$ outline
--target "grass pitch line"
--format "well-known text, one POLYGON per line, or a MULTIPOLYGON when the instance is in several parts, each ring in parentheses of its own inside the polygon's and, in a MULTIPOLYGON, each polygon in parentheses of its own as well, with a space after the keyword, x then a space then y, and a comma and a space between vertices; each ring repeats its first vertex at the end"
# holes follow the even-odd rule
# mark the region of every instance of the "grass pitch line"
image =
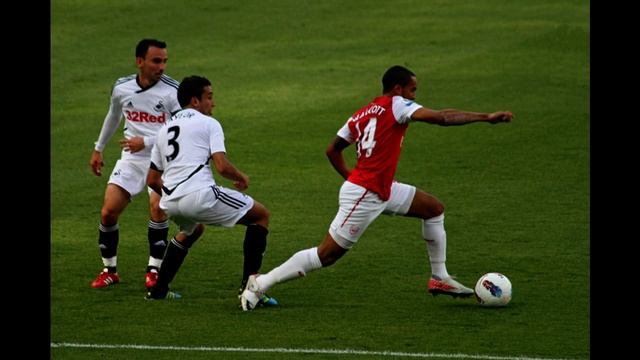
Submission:
POLYGON ((347 349, 325 349, 283 348, 257 348, 235 347, 219 347, 197 346, 190 347, 180 346, 167 346, 124 344, 93 344, 71 343, 57 343, 51 342, 51 348, 82 348, 105 349, 126 349, 149 350, 201 351, 208 352, 245 352, 268 353, 281 353, 285 354, 290 353, 319 354, 352 355, 373 356, 405 357, 414 358, 436 358, 459 359, 496 360, 571 360, 565 359, 543 358, 522 356, 505 356, 477 355, 457 353, 413 353, 389 351, 370 351, 347 349))

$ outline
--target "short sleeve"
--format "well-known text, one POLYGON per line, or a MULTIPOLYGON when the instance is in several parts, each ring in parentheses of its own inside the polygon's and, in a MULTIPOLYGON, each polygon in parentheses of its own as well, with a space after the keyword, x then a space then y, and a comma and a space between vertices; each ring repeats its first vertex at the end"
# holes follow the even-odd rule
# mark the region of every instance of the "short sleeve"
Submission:
POLYGON ((418 109, 423 107, 422 105, 418 104, 412 100, 407 99, 400 96, 394 96, 392 102, 392 110, 395 118, 397 122, 401 124, 408 123, 411 119, 411 115, 418 109))
POLYGON ((341 127, 337 133, 338 136, 344 139, 349 143, 353 143, 354 141, 353 135, 352 135, 347 122, 341 127))
POLYGON ((223 130, 221 124, 217 120, 213 119, 210 123, 210 130, 209 145, 211 154, 218 152, 226 152, 224 141, 224 135, 223 130))

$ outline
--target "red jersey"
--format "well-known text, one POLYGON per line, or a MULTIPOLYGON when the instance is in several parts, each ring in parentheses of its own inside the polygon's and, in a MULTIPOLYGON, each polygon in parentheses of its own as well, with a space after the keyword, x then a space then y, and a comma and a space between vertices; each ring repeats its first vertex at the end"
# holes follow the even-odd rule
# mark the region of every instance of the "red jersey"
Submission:
POLYGON ((397 167, 402 143, 411 115, 422 106, 412 101, 399 96, 378 96, 372 102, 354 113, 340 130, 337 135, 352 143, 356 141, 357 161, 355 168, 351 173, 347 180, 378 194, 381 199, 385 201, 390 197, 391 187, 397 167))

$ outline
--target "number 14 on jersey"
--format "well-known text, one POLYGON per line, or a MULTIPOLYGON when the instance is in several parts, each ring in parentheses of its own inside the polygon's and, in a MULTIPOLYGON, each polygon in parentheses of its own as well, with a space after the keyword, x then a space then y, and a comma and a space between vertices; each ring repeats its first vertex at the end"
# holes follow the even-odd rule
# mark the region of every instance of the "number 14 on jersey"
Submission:
POLYGON ((367 124, 362 132, 360 128, 361 123, 356 124, 359 134, 358 138, 359 140, 357 146, 358 157, 361 157, 363 154, 367 159, 371 156, 373 149, 376 145, 375 136, 377 121, 377 117, 372 117, 367 124))

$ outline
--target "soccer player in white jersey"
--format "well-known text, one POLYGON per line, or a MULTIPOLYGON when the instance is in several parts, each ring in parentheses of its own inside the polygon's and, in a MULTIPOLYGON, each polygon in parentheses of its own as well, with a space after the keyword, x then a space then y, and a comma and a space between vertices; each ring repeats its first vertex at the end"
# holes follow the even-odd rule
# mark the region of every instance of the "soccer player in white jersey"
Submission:
POLYGON ((444 227, 444 206, 437 198, 411 185, 395 182, 394 177, 398 162, 403 138, 409 123, 417 121, 445 126, 462 125, 479 121, 493 124, 512 121, 512 112, 476 113, 450 109, 437 111, 426 108, 414 102, 417 88, 416 74, 401 66, 393 66, 386 71, 382 78, 383 94, 357 111, 348 119, 326 151, 329 160, 338 173, 345 179, 339 194, 339 209, 322 243, 317 247, 299 251, 285 262, 265 275, 251 275, 241 298, 241 305, 244 311, 253 309, 262 293, 278 283, 304 276, 311 271, 332 265, 354 246, 365 230, 380 214, 397 215, 419 218, 422 222, 422 237, 426 243, 432 274, 428 284, 428 291, 434 295, 443 294, 459 297, 470 297, 474 291, 451 278, 445 265, 446 255, 446 235, 444 227), (349 169, 341 152, 352 143, 356 144, 357 161, 354 169, 349 169))
MULTIPOLYGON (((180 228, 168 246, 156 284, 147 295, 146 299, 172 299, 182 297, 169 289, 169 284, 173 279, 192 245, 204 232, 203 224, 228 227, 240 224, 247 226, 244 241, 244 264, 240 292, 244 289, 248 277, 259 271, 265 250, 270 215, 266 207, 251 197, 235 190, 216 185, 209 165, 212 160, 217 172, 222 176, 233 181, 233 185, 239 190, 246 190, 250 184, 248 176, 236 168, 227 158, 222 127, 218 121, 211 117, 214 102, 210 80, 199 76, 190 76, 182 80, 178 90, 178 99, 183 109, 174 115, 158 133, 152 152, 147 184, 161 196, 160 206, 180 228)), ((278 305, 276 300, 261 293, 258 303, 267 306, 278 305)))
MULTIPOLYGON (((94 288, 104 288, 119 282, 120 278, 117 272, 117 250, 119 239, 118 219, 133 197, 145 189, 151 151, 157 131, 170 117, 172 113, 180 110, 177 95, 178 82, 163 73, 168 59, 166 43, 153 39, 142 39, 136 47, 136 63, 139 73, 118 79, 112 89, 110 106, 90 160, 91 169, 96 176, 102 176, 103 158, 103 149, 117 130, 124 117, 124 139, 119 141, 122 148, 121 157, 116 163, 107 184, 102 208, 98 242, 104 268, 90 285, 94 288)), ((158 208, 159 196, 148 188, 150 216, 148 230, 149 250, 150 254, 145 279, 145 286, 150 289, 155 283, 166 247, 169 223, 166 215, 158 208)))

